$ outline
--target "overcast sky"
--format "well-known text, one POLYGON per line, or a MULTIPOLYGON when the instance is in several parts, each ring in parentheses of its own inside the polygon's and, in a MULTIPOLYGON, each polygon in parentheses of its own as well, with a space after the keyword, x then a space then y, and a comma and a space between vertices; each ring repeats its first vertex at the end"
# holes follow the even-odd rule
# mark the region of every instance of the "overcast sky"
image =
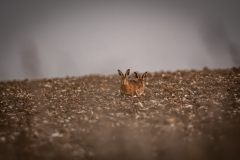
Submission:
POLYGON ((240 65, 240 2, 231 0, 219 0, 211 1, 207 0, 195 1, 125 1, 121 0, 117 1, 78 1, 74 2, 67 1, 63 2, 59 1, 25 1, 27 0, 15 1, 0 1, 0 80, 7 80, 31 78, 44 78, 74 76, 79 76, 93 74, 116 74, 118 69, 124 72, 129 68, 133 71, 137 71, 142 72, 146 71, 153 72, 162 70, 193 69, 201 69, 205 66, 212 68, 228 68, 240 65))

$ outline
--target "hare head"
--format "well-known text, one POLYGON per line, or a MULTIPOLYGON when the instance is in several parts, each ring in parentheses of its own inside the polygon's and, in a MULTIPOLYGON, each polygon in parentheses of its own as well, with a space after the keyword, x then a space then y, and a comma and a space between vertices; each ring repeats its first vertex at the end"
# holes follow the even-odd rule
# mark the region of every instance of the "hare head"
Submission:
POLYGON ((139 74, 135 72, 134 71, 135 76, 138 80, 139 82, 144 83, 145 81, 146 75, 147 77, 147 72, 146 72, 141 76, 139 75, 141 74, 139 74))
POLYGON ((124 85, 128 83, 128 78, 130 71, 130 69, 128 69, 125 74, 125 77, 124 75, 119 69, 118 72, 122 79, 122 83, 121 81, 122 85, 124 85))

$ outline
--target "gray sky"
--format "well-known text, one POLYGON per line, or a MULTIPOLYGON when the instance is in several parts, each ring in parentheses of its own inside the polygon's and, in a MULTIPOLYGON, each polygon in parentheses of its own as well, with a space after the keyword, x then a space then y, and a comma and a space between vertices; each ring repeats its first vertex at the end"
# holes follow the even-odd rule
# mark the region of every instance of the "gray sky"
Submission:
POLYGON ((240 15, 240 4, 237 0, 195 1, 101 1, 80 1, 74 2, 67 1, 63 2, 59 1, 28 1, 24 0, 15 2, 9 1, 0 1, 0 80, 8 80, 30 78, 44 78, 72 76, 78 76, 92 74, 116 74, 118 68, 124 72, 129 68, 133 71, 137 71, 141 72, 148 71, 152 72, 163 70, 192 69, 201 69, 205 66, 212 68, 228 68, 240 65, 240 23, 239 19, 240 15))

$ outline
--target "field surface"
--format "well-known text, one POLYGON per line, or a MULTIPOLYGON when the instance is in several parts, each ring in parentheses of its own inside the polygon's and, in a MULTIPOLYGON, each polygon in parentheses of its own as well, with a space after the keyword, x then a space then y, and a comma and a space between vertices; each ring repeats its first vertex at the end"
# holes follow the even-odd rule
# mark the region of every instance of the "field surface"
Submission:
POLYGON ((240 159, 240 68, 236 68, 221 70, 212 70, 205 68, 199 72, 194 70, 188 71, 164 72, 151 73, 147 74, 145 93, 140 97, 119 96, 120 76, 116 75, 105 76, 95 75, 80 77, 72 77, 49 79, 0 82, 0 160, 31 159, 97 159, 110 160, 114 159, 145 160, 161 159, 165 160, 176 159, 193 159, 197 160, 216 159, 240 159))

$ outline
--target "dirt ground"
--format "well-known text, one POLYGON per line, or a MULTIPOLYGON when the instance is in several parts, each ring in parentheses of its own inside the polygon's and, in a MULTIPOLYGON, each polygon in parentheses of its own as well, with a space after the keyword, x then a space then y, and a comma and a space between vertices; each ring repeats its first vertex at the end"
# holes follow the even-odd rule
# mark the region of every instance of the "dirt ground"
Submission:
POLYGON ((162 159, 166 160, 175 159, 193 159, 197 160, 216 159, 240 159, 240 68, 236 68, 221 70, 212 70, 205 68, 200 71, 193 70, 185 71, 148 73, 145 92, 141 97, 123 97, 119 95, 120 76, 116 74, 105 76, 95 75, 80 77, 72 77, 49 79, 16 81, 0 82, 0 160, 29 159, 101 159, 107 160, 118 159, 131 159, 145 160, 162 159))

